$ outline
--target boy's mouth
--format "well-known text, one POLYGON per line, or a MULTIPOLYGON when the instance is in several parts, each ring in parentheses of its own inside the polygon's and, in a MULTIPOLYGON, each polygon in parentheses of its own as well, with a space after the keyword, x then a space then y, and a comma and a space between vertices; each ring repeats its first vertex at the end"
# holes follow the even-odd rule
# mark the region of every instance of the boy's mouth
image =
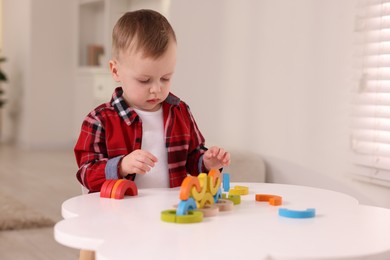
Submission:
POLYGON ((153 104, 159 102, 159 99, 151 99, 147 100, 148 103, 152 103, 153 104))

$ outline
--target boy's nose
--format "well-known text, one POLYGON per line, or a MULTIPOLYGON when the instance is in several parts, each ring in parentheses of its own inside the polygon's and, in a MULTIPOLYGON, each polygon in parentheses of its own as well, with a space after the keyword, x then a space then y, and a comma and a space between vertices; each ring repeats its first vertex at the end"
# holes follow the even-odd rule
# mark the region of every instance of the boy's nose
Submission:
POLYGON ((157 93, 161 92, 161 87, 159 83, 155 83, 151 86, 150 91, 152 93, 157 93))

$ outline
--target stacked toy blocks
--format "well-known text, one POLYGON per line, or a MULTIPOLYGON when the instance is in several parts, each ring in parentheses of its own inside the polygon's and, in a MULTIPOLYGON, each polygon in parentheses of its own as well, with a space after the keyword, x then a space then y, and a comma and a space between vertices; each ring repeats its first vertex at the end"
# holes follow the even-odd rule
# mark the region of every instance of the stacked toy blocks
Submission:
MULTIPOLYGON (((166 222, 183 223, 194 223, 201 222, 203 218, 217 215, 221 211, 228 211, 232 210, 234 206, 241 203, 241 195, 246 195, 250 193, 247 186, 236 186, 230 189, 230 177, 228 173, 222 173, 216 169, 211 169, 208 174, 204 173, 199 174, 198 177, 191 176, 187 176, 181 184, 179 196, 180 201, 175 210, 166 210, 161 212, 161 220, 166 222), (222 193, 222 186, 224 191, 229 193, 222 193)), ((138 189, 136 185, 133 181, 122 179, 115 180, 106 180, 102 186, 100 193, 101 198, 123 199, 125 195, 134 196, 138 196, 138 189)), ((316 216, 316 211, 313 207, 305 210, 295 210, 284 208, 279 208, 278 212, 279 216, 290 218, 312 218, 316 216)), ((261 202, 267 202, 272 206, 278 206, 282 205, 282 197, 277 195, 267 194, 255 194, 255 200, 261 202)))
POLYGON ((229 179, 226 174, 222 175, 220 171, 216 169, 211 169, 208 174, 204 173, 199 174, 198 177, 188 176, 183 180, 180 190, 179 197, 180 201, 175 210, 166 210, 161 213, 161 220, 168 222, 181 223, 194 223, 201 222, 203 218, 217 215, 219 211, 228 211, 233 209, 233 202, 230 200, 222 199, 222 193, 221 184, 223 184, 225 191, 229 186, 229 179))
POLYGON ((106 180, 102 186, 100 193, 100 197, 104 198, 123 199, 125 194, 126 195, 133 196, 137 196, 138 194, 138 189, 136 185, 133 181, 129 180, 121 179, 115 179, 111 180, 106 180))

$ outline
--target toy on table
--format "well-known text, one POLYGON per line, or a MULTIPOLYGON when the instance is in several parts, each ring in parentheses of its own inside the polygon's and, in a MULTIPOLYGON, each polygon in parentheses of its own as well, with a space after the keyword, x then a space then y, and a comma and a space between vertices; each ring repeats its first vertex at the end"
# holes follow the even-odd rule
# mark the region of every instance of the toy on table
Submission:
POLYGON ((229 193, 228 195, 224 193, 223 195, 222 193, 222 199, 224 199, 232 201, 234 205, 237 205, 241 203, 241 196, 239 195, 233 195, 229 193))
POLYGON ((235 186, 234 188, 229 190, 229 195, 245 195, 249 194, 249 190, 248 187, 244 186, 235 186))
MULTIPOLYGON (((311 218, 315 217, 316 213, 315 209, 313 208, 309 208, 305 210, 293 210, 285 208, 279 208, 278 212, 279 216, 290 218, 311 218)), ((280 206, 282 203, 282 197, 277 195, 265 194, 256 194, 255 198, 257 202, 258 201, 263 202, 263 201, 267 202, 268 201, 270 205, 275 206, 280 206)))
POLYGON ((311 218, 315 217, 316 213, 316 210, 313 208, 309 208, 305 210, 292 210, 285 208, 279 208, 279 216, 281 216, 291 218, 311 218))
POLYGON ((222 193, 221 186, 222 182, 225 190, 230 188, 228 182, 230 179, 227 174, 222 175, 220 171, 216 169, 211 169, 208 174, 204 173, 199 174, 197 177, 192 176, 188 176, 184 179, 180 188, 179 198, 181 200, 178 205, 176 210, 168 210, 161 212, 161 220, 168 222, 181 223, 194 223, 202 221, 203 217, 215 216, 220 211, 227 211, 233 209, 233 204, 231 201, 222 199, 222 193), (198 214, 196 218, 193 216, 198 214), (221 181, 223 177, 224 181, 221 181))
POLYGON ((223 188, 225 192, 229 192, 230 188, 230 174, 228 173, 223 173, 222 184, 223 182, 223 188))
POLYGON ((133 181, 129 180, 121 179, 115 180, 117 179, 113 179, 111 180, 106 180, 103 184, 100 193, 100 197, 104 198, 123 199, 125 194, 126 195, 133 196, 137 196, 138 194, 138 189, 136 185, 133 181))
POLYGON ((166 222, 181 223, 197 223, 202 221, 203 219, 203 213, 199 211, 196 211, 192 210, 188 211, 187 215, 176 215, 176 210, 166 210, 161 212, 161 220, 166 222))
POLYGON ((274 206, 278 206, 282 204, 282 197, 277 195, 261 194, 256 194, 255 197, 256 201, 260 201, 261 202, 266 201, 264 202, 269 202, 270 205, 274 206))

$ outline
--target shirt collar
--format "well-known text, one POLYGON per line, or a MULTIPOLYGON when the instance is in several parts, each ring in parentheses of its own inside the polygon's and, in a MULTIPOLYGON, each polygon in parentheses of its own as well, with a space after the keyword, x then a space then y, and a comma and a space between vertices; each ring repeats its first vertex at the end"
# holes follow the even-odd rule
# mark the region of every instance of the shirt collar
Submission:
MULTIPOLYGON (((122 87, 117 87, 112 95, 111 104, 126 123, 126 124, 131 125, 138 116, 136 112, 131 108, 128 106, 123 97, 123 91, 122 87)), ((179 105, 181 99, 171 93, 169 93, 169 94, 165 101, 164 102, 170 105, 179 105)))
POLYGON ((181 101, 180 98, 179 98, 173 94, 171 93, 169 93, 169 94, 164 102, 165 102, 171 105, 179 105, 180 101, 181 101))

